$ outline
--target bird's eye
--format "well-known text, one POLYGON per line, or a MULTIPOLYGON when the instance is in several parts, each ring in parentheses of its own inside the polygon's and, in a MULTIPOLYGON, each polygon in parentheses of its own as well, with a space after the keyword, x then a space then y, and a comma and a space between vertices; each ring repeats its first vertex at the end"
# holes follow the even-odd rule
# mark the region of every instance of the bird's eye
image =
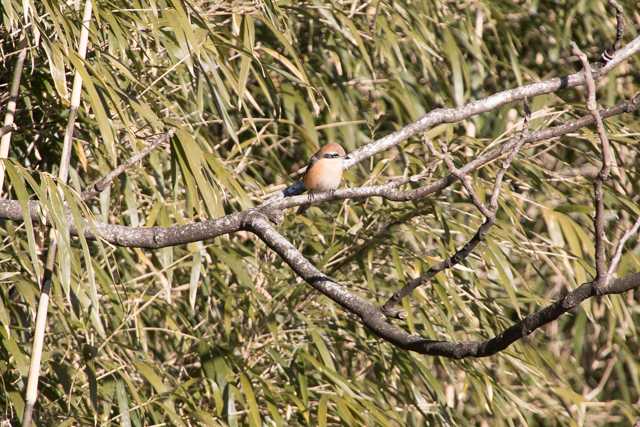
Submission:
POLYGON ((336 158, 340 157, 338 153, 332 152, 331 153, 327 153, 322 157, 327 158, 336 158))

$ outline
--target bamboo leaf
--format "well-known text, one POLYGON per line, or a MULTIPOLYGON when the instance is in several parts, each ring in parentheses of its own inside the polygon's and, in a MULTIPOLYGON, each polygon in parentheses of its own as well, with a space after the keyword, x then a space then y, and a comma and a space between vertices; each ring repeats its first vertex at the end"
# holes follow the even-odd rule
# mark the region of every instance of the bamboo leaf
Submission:
POLYGON ((240 378, 242 389, 246 399, 246 403, 248 407, 249 415, 249 424, 253 427, 258 427, 262 425, 261 418, 253 388, 248 378, 244 374, 240 374, 240 378))

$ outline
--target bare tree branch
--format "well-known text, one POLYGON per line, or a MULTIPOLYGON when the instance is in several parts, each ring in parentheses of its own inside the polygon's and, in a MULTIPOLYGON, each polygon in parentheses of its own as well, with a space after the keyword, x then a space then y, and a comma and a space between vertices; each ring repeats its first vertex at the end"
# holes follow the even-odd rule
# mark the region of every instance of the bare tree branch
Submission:
MULTIPOLYGON (((523 86, 496 93, 484 99, 476 100, 457 108, 440 108, 431 111, 415 122, 407 125, 399 130, 357 149, 349 153, 351 159, 345 161, 345 167, 350 167, 398 144, 417 134, 442 123, 453 123, 461 121, 482 113, 489 112, 506 104, 565 89, 585 84, 584 73, 580 72, 569 75, 523 86)), ((605 65, 595 72, 597 78, 603 77, 623 61, 640 51, 640 35, 621 49, 616 51, 605 65)), ((304 192, 304 186, 300 180, 285 189, 277 197, 286 197, 304 192)))
MULTIPOLYGON (((404 330, 388 322, 387 318, 377 306, 359 296, 347 291, 345 286, 338 283, 324 274, 313 265, 283 236, 278 233, 265 216, 257 212, 246 216, 241 227, 252 232, 263 241, 287 263, 293 271, 314 288, 360 319, 362 323, 380 338, 400 348, 427 355, 433 355, 459 359, 469 357, 487 357, 505 349, 513 343, 530 334, 536 329, 556 319, 565 313, 573 309, 583 301, 596 295, 596 290, 593 282, 585 283, 555 302, 521 320, 493 338, 483 341, 474 341, 456 342, 433 340, 410 334, 404 330)), ((599 295, 621 293, 640 287, 640 271, 611 282, 600 290, 599 295)))
POLYGON ((469 176, 465 173, 461 172, 455 165, 448 152, 446 145, 442 147, 442 153, 438 153, 431 142, 427 140, 425 143, 432 155, 443 159, 450 173, 460 181, 467 192, 473 204, 485 217, 489 217, 491 214, 487 207, 480 200, 472 186, 469 176))
MULTIPOLYGON (((158 248, 211 239, 221 235, 238 231, 244 215, 255 211, 266 212, 279 211, 309 203, 307 195, 299 195, 265 203, 250 210, 233 213, 220 218, 168 227, 135 227, 89 221, 82 227, 85 231, 85 237, 89 239, 100 238, 107 242, 118 246, 148 248, 158 248)), ((441 191, 456 182, 456 178, 450 174, 434 182, 408 191, 399 190, 400 186, 413 180, 409 178, 402 178, 381 185, 340 189, 333 192, 315 193, 313 204, 336 200, 359 199, 378 196, 393 201, 406 201, 422 199, 430 195, 441 191)), ((564 124, 528 134, 523 138, 523 145, 559 137, 595 123, 593 117, 589 115, 564 124)), ((515 136, 499 146, 490 150, 458 169, 466 174, 472 172, 509 153, 521 139, 515 136)), ((601 117, 608 118, 622 113, 636 111, 640 106, 640 93, 630 100, 620 102, 615 106, 601 111, 601 117)), ((23 220, 23 212, 17 200, 0 200, 0 219, 23 220)), ((36 202, 30 202, 29 207, 31 217, 34 222, 41 222, 42 216, 40 205, 36 202)), ((69 227, 72 233, 77 234, 77 229, 73 224, 69 227)))
MULTIPOLYGON (((82 226, 86 237, 103 239, 116 245, 132 247, 157 248, 210 239, 217 236, 243 230, 250 231, 263 241, 273 250, 301 277, 313 287, 359 318, 370 330, 383 339, 401 348, 425 354, 455 358, 488 356, 502 350, 534 330, 574 308, 583 301, 596 295, 620 293, 640 287, 640 273, 634 273, 610 282, 597 280, 583 284, 555 302, 521 320, 497 336, 485 341, 455 342, 431 340, 411 334, 391 323, 380 307, 355 294, 317 269, 283 236, 274 228, 268 218, 272 213, 309 203, 308 196, 296 196, 265 203, 255 208, 230 214, 221 218, 171 227, 130 227, 98 223, 89 220, 82 226)), ((567 124, 512 138, 498 147, 488 151, 459 168, 453 167, 451 173, 442 179, 407 190, 401 186, 425 181, 422 176, 395 179, 383 185, 346 189, 314 195, 314 203, 336 200, 359 199, 377 196, 393 201, 405 201, 422 199, 451 185, 458 179, 498 159, 506 157, 496 176, 495 185, 488 206, 482 204, 476 195, 475 200, 487 218, 477 232, 479 236, 473 246, 458 251, 462 257, 467 256, 495 221, 495 215, 502 180, 517 151, 525 144, 558 137, 594 123, 602 127, 602 119, 638 109, 640 102, 640 96, 635 96, 632 100, 623 102, 614 107, 599 112, 596 105, 589 116, 571 121, 567 124)), ((440 123, 454 123, 518 100, 585 84, 592 75, 586 63, 585 72, 520 87, 498 93, 458 108, 445 108, 434 110, 415 122, 386 137, 373 142, 351 153, 350 166, 398 144, 410 137, 440 123)), ((0 218, 20 220, 27 214, 38 221, 42 218, 41 206, 36 203, 29 204, 29 212, 23 212, 17 200, 0 201, 0 218)), ((596 78, 603 76, 628 57, 640 51, 640 36, 613 54, 610 61, 595 73, 596 78)), ((34 343, 32 369, 36 369, 35 389, 30 373, 24 420, 30 419, 37 388, 37 374, 39 359, 36 339, 34 343)), ((66 182, 70 152, 68 144, 72 138, 73 125, 67 128, 59 176, 62 183, 66 182)), ((92 197, 125 170, 126 166, 115 170, 97 183, 80 197, 92 197)), ((50 282, 45 276, 37 325, 46 323, 47 293, 45 286, 50 282)), ((54 258, 57 242, 53 239, 48 256, 54 258)), ((91 1, 87 0, 84 13, 90 15, 91 1)), ((85 37, 87 17, 83 22, 81 37, 85 37)), ((53 264, 47 260, 48 272, 52 272, 53 264)), ((75 114, 73 100, 70 124, 75 114)), ((603 170, 611 164, 604 158, 603 170)), ((603 143, 603 157, 606 150, 603 143)), ((72 226, 72 232, 79 232, 72 226)))
POLYGON ((615 9, 616 15, 616 35, 615 40, 612 44, 610 48, 606 49, 605 50, 602 56, 603 60, 607 63, 612 57, 612 56, 620 47, 624 33, 625 22, 624 21, 624 11, 621 5, 615 0, 608 0, 608 4, 615 9))
POLYGON ((468 257, 483 239, 495 221, 495 216, 488 216, 480 226, 472 238, 459 249, 450 257, 430 267, 426 272, 415 278, 407 282, 402 288, 397 291, 386 301, 382 307, 382 311, 386 316, 398 318, 403 318, 402 311, 394 308, 399 304, 403 298, 411 294, 417 288, 428 282, 439 273, 455 266, 468 257))
MULTIPOLYGON (((346 161, 345 165, 349 167, 380 152, 384 151, 425 130, 441 123, 453 123, 461 121, 482 113, 488 112, 512 102, 534 97, 540 95, 555 92, 562 89, 576 87, 584 84, 584 75, 581 71, 571 75, 531 84, 500 92, 483 99, 473 101, 458 108, 442 108, 431 111, 417 121, 408 125, 397 131, 362 147, 350 153, 351 160, 346 161)), ((610 61, 596 72, 597 78, 604 76, 626 59, 640 51, 640 35, 625 46, 615 52, 610 61)))
MULTIPOLYGON (((315 193, 312 204, 335 200, 366 198, 366 197, 379 196, 392 201, 406 201, 419 199, 440 191, 456 181, 456 177, 451 174, 430 184, 407 191, 398 190, 397 187, 402 184, 397 182, 392 185, 375 186, 336 190, 333 192, 315 193)), ((554 138, 571 133, 583 127, 593 124, 595 119, 591 116, 586 116, 559 126, 549 128, 528 134, 522 143, 526 144, 554 138)), ((521 138, 515 137, 508 140, 499 147, 488 151, 458 169, 465 174, 475 170, 508 153, 521 138)), ((625 112, 631 112, 637 110, 640 106, 640 94, 636 94, 631 100, 619 102, 616 106, 600 111, 601 117, 606 118, 625 112)), ((303 195, 289 197, 283 201, 268 202, 260 206, 268 206, 273 209, 282 209, 297 206, 303 203, 309 203, 308 197, 303 195)))

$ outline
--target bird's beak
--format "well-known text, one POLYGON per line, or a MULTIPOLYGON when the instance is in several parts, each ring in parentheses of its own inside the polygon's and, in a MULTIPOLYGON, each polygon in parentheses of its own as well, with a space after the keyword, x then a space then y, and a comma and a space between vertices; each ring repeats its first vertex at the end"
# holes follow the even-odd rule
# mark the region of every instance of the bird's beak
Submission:
POLYGON ((344 160, 351 160, 351 156, 347 154, 347 155, 344 156, 344 160))

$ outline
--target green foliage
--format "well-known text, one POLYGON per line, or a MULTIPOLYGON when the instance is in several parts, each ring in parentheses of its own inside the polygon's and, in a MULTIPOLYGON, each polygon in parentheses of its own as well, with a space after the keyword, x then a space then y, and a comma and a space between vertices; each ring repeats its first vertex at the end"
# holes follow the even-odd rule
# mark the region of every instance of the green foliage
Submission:
MULTIPOLYGON (((572 39, 595 60, 615 36, 615 20, 603 1, 525 1, 227 2, 160 0, 143 1, 95 0, 86 61, 76 55, 83 2, 5 0, 2 4, 0 88, 11 82, 20 37, 25 36, 30 46, 22 79, 7 171, 11 197, 20 201, 39 200, 58 235, 60 247, 54 279, 36 418, 37 424, 208 425, 627 425, 638 416, 640 349, 637 330, 640 308, 632 294, 595 299, 490 359, 454 361, 408 353, 376 339, 355 320, 301 282, 264 244, 245 232, 157 251, 122 248, 71 237, 56 179, 75 71, 84 78, 73 149, 69 186, 62 189, 77 227, 81 216, 127 225, 170 225, 220 216, 259 204, 265 194, 289 184, 318 145, 338 141, 349 151, 402 127, 438 106, 457 106, 521 84, 576 72, 580 68, 568 59, 572 39), (179 129, 168 150, 158 150, 89 205, 82 204, 77 194, 145 146, 144 139, 168 128, 179 129)), ((589 176, 566 176, 563 171, 599 165, 598 142, 593 128, 569 136, 527 147, 514 163, 503 186, 497 223, 485 240, 462 265, 439 275, 405 302, 407 329, 434 339, 485 340, 594 274, 591 185, 589 176)), ((321 269, 378 304, 408 280, 449 255, 471 237, 483 219, 457 184, 427 200, 403 205, 374 198, 312 207, 306 216, 287 215, 280 230, 321 269)), ((21 417, 46 234, 42 226, 5 221, 0 254, 0 417, 15 421, 21 417)), ((621 173, 616 173, 606 191, 609 236, 617 236, 640 211, 639 120, 624 114, 606 122, 621 173)), ((511 105, 458 124, 440 125, 427 132, 435 145, 446 144, 458 166, 516 133, 522 106, 511 105)), ((419 138, 415 138, 348 171, 347 186, 374 184, 431 167, 433 179, 447 174, 445 165, 431 157, 419 138)), ((566 90, 531 100, 534 130, 586 114, 581 90, 566 90)), ((640 90, 637 56, 615 70, 599 90, 600 104, 609 105, 640 90)), ((488 197, 498 165, 492 164, 472 176, 480 197, 488 197)), ((638 271, 640 260, 636 239, 632 239, 617 274, 638 271)), ((632 0, 621 2, 628 13, 626 41, 636 36, 637 4, 632 0)), ((3 111, 9 96, 2 89, 0 101, 3 111)))

